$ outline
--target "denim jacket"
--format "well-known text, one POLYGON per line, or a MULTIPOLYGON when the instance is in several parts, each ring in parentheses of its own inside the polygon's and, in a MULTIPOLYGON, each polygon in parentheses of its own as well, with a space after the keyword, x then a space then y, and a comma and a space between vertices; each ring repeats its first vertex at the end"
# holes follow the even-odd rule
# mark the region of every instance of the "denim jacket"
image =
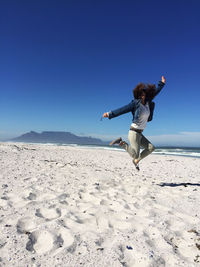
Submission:
MULTIPOLYGON (((140 107, 141 99, 133 99, 129 104, 115 110, 109 112, 109 117, 107 118, 111 119, 126 113, 131 112, 132 112, 133 116, 132 123, 136 122, 140 115, 140 107)), ((149 103, 150 114, 148 120, 149 121, 151 121, 153 118, 153 114, 155 106, 155 104, 152 100, 147 98, 146 101, 147 102, 149 103)), ((166 84, 159 80, 158 85, 156 88, 156 94, 154 95, 157 95, 161 90, 164 86, 166 84)))

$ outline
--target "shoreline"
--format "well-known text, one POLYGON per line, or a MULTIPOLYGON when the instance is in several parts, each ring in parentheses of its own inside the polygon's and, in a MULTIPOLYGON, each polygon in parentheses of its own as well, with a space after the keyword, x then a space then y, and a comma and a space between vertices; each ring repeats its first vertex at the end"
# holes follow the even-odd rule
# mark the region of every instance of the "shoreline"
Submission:
MULTIPOLYGON (((164 156, 162 155, 173 156, 178 156, 192 158, 200 158, 200 148, 198 147, 161 147, 157 146, 159 147, 155 147, 155 151, 151 154, 154 155, 159 155, 164 156)), ((101 145, 95 145, 91 144, 86 145, 74 144, 51 143, 36 143, 16 142, 12 142, 8 141, 10 142, 0 142, 0 144, 13 144, 18 145, 16 144, 33 145, 45 145, 63 147, 74 147, 86 149, 85 148, 91 149, 95 149, 115 151, 123 152, 128 153, 121 148, 117 146, 101 145)))

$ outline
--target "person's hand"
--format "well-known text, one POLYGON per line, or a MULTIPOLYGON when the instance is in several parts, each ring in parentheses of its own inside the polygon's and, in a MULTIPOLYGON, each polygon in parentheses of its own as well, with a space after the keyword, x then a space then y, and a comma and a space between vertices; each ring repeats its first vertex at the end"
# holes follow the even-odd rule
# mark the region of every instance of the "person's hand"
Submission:
POLYGON ((162 76, 161 79, 164 84, 166 80, 164 76, 162 76))
POLYGON ((108 112, 107 112, 103 114, 103 118, 109 117, 109 116, 108 112))

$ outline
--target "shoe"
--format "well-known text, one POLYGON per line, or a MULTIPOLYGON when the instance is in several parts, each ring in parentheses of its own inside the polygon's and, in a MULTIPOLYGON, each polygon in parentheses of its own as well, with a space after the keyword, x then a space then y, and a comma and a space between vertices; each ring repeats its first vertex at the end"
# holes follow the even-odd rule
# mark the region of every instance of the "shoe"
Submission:
POLYGON ((112 143, 111 141, 109 145, 111 146, 115 144, 119 144, 122 140, 121 136, 120 138, 118 138, 112 141, 112 143))
POLYGON ((134 158, 133 160, 133 164, 134 164, 136 169, 139 171, 140 171, 139 165, 135 163, 134 158))
POLYGON ((127 145, 129 145, 124 141, 120 141, 119 145, 122 147, 122 146, 127 145))

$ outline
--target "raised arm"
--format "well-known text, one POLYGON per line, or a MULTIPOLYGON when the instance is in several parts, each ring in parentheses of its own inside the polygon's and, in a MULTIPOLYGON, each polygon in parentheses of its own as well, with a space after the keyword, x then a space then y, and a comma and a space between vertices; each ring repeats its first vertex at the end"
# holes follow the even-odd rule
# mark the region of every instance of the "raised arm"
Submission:
POLYGON ((161 79, 161 81, 159 81, 157 86, 155 90, 156 90, 155 96, 159 94, 162 88, 164 87, 165 83, 166 80, 164 76, 162 76, 161 79))

